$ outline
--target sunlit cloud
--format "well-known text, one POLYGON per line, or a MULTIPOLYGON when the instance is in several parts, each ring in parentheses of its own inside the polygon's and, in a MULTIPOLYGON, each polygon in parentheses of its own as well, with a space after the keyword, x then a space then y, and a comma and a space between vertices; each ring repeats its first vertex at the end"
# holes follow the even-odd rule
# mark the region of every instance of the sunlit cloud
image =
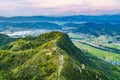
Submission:
POLYGON ((120 0, 0 0, 0 16, 8 16, 25 15, 29 15, 27 16, 32 15, 66 15, 83 14, 92 15, 109 14, 116 14, 120 13, 120 0))

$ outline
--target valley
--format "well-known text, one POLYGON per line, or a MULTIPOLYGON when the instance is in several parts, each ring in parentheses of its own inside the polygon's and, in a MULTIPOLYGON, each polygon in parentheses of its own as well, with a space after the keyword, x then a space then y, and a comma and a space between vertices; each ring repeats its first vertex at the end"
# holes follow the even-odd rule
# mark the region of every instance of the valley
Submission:
POLYGON ((56 17, 45 17, 41 16, 25 17, 12 17, 6 18, 8 17, 0 17, 0 80, 54 80, 78 80, 82 78, 82 79, 87 80, 119 80, 120 78, 120 30, 119 15, 107 16, 94 16, 84 16, 79 15, 79 16, 56 17))
POLYGON ((120 80, 120 0, 0 0, 0 80, 120 80))
POLYGON ((113 38, 109 36, 109 37, 103 35, 99 37, 96 37, 92 35, 79 34, 75 33, 77 34, 72 33, 68 33, 68 34, 75 45, 79 48, 85 50, 83 51, 87 51, 95 56, 96 56, 101 59, 108 62, 113 64, 114 65, 120 65, 120 52, 119 45, 120 47, 119 41, 118 41, 113 38), (114 45, 113 47, 110 46, 114 45), (110 40, 110 44, 109 42, 110 40), (109 46, 107 46, 108 44, 109 46))

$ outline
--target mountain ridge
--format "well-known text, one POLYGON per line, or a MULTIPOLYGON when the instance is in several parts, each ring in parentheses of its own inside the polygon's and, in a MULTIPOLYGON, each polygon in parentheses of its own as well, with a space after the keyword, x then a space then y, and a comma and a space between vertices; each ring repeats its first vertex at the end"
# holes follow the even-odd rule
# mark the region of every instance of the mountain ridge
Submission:
POLYGON ((115 14, 117 15, 77 15, 63 16, 59 17, 53 16, 21 16, 7 17, 0 17, 0 20, 3 21, 13 21, 17 22, 18 21, 66 21, 64 22, 69 21, 95 21, 95 20, 104 22, 105 21, 110 21, 108 22, 113 21, 115 22, 117 19, 119 22, 120 18, 119 20, 120 14, 115 14))
POLYGON ((5 48, 0 50, 0 79, 3 80, 77 80, 81 79, 88 80, 111 80, 111 79, 115 80, 120 79, 119 74, 119 70, 115 67, 111 65, 110 64, 100 60, 89 54, 80 50, 76 47, 74 45, 69 38, 65 33, 57 32, 50 32, 48 33, 42 34, 36 37, 28 36, 30 37, 20 38, 19 38, 12 42, 6 44, 10 46, 9 48, 5 48), (114 69, 115 69, 115 71, 111 70, 114 69))

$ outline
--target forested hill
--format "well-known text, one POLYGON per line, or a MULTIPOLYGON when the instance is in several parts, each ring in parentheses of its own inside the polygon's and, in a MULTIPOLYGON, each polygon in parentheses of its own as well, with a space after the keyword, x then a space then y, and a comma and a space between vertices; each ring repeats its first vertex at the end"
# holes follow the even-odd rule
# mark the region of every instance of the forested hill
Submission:
POLYGON ((12 39, 8 36, 3 34, 0 34, 0 48, 2 44, 3 45, 4 45, 12 41, 14 41, 14 39, 12 39))
POLYGON ((102 35, 106 35, 115 36, 120 35, 120 23, 115 24, 109 23, 100 23, 89 22, 81 24, 71 23, 67 23, 63 25, 66 27, 71 27, 75 29, 71 31, 75 32, 73 33, 79 33, 77 32, 81 33, 93 35, 98 36, 102 35))
POLYGON ((0 80, 82 80, 119 80, 120 78, 119 73, 120 75, 120 71, 115 67, 106 62, 102 61, 86 52, 80 50, 76 47, 73 44, 69 38, 65 33, 57 32, 51 32, 43 34, 42 34, 36 37, 29 36, 24 38, 16 38, 14 39, 7 36, 1 34, 0 36, 3 36, 3 38, 0 38, 1 49, 0 50, 0 80), (6 39, 7 37, 8 42, 4 42, 4 44, 3 45, 1 41, 7 40, 6 39))

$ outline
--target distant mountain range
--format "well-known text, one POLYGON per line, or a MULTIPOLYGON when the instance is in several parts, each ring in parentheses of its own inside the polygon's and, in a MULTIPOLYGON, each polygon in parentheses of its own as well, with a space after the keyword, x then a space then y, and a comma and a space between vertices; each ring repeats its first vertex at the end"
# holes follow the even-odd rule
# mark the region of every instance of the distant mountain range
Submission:
POLYGON ((33 31, 34 34, 37 28, 38 31, 39 30, 43 30, 43 29, 47 31, 48 30, 57 30, 65 32, 69 32, 80 33, 89 34, 97 36, 102 35, 109 35, 113 36, 120 35, 120 15, 109 15, 93 16, 77 15, 76 16, 72 16, 58 17, 53 17, 37 16, 33 16, 29 17, 25 16, 13 17, 0 17, 0 32, 5 32, 10 33, 8 32, 12 33, 20 31, 26 31, 24 30, 29 31, 27 30, 33 31))
POLYGON ((36 37, 29 36, 24 38, 11 38, 8 36, 1 34, 0 35, 0 80, 82 80, 120 80, 120 72, 118 68, 93 56, 86 52, 82 51, 76 47, 74 45, 69 38, 67 34, 59 32, 51 32, 43 34, 42 34, 36 37))
POLYGON ((102 35, 109 35, 113 36, 120 35, 120 23, 115 24, 109 23, 100 23, 89 22, 81 24, 75 23, 68 23, 64 24, 64 26, 69 27, 75 28, 72 30, 72 32, 77 33, 81 33, 93 35, 97 36, 102 35))
POLYGON ((55 30, 60 30, 63 28, 59 25, 54 23, 46 22, 27 22, 19 23, 5 22, 0 22, 0 31, 10 30, 14 32, 15 29, 21 30, 25 30, 36 29, 42 29, 55 30))
POLYGON ((41 16, 24 16, 10 17, 0 17, 0 23, 1 21, 4 22, 21 22, 36 21, 57 21, 72 22, 86 21, 101 22, 120 22, 120 15, 105 15, 97 16, 83 15, 74 15, 72 16, 57 17, 53 17, 41 16))

